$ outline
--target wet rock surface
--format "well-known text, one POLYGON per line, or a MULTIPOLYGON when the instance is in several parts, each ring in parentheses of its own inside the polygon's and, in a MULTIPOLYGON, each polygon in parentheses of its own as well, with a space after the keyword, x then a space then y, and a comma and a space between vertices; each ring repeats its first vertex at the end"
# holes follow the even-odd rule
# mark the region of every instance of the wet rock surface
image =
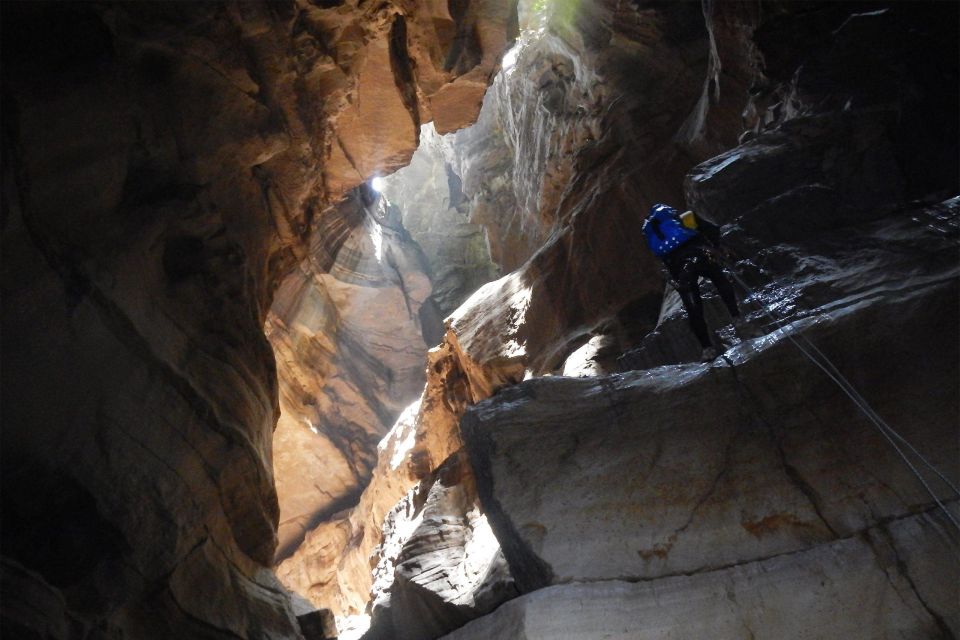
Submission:
MULTIPOLYGON (((948 520, 884 438, 844 394, 787 340, 798 332, 818 346, 884 418, 955 483, 960 475, 954 418, 960 409, 957 342, 943 337, 957 325, 956 232, 942 232, 922 224, 926 217, 900 214, 849 233, 819 237, 817 246, 778 248, 795 261, 789 293, 773 285, 760 298, 767 308, 790 307, 787 324, 766 337, 740 343, 712 364, 667 365, 590 380, 547 378, 523 382, 468 410, 460 426, 476 469, 480 498, 522 592, 557 584, 604 581, 643 581, 650 586, 626 587, 635 608, 662 607, 664 593, 677 593, 668 627, 693 633, 712 624, 714 602, 762 638, 801 633, 779 625, 795 605, 821 611, 839 598, 852 607, 878 607, 870 614, 876 637, 921 636, 956 633, 958 621, 949 599, 956 596, 957 543, 948 520), (827 591, 810 590, 810 601, 799 605, 774 576, 781 571, 783 584, 802 585, 823 561, 839 576, 827 591), (857 604, 863 597, 858 577, 908 596, 893 620, 881 604, 857 604), (873 545, 909 530, 903 549, 915 546, 914 566, 873 545), (758 618, 736 592, 763 590, 765 617, 758 618), (747 587, 739 571, 753 562, 769 583, 747 587), (695 594, 720 589, 712 580, 727 584, 729 597, 695 594), (688 597, 706 608, 693 608, 675 589, 692 587, 688 597), (933 604, 925 600, 932 592, 954 594, 933 604)), ((490 621, 452 637, 481 637, 516 614, 530 637, 548 637, 559 628, 543 593, 495 612, 490 621)), ((600 618, 610 605, 592 591, 619 587, 583 585, 553 592, 560 601, 584 593, 600 618)), ((659 637, 639 613, 622 614, 623 637, 659 637)), ((932 483, 939 497, 956 515, 958 498, 943 483, 932 483)), ((960 213, 956 199, 933 211, 960 213)), ((586 625, 574 637, 602 637, 586 625)), ((687 327, 667 327, 656 340, 687 327)))

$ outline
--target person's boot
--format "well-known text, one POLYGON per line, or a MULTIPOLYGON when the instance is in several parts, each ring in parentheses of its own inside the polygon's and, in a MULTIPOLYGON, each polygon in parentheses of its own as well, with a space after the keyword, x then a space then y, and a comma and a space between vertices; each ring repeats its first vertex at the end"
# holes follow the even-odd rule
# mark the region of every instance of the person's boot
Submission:
POLYGON ((716 348, 712 346, 704 347, 701 354, 701 362, 711 362, 717 358, 719 354, 716 348))
POLYGON ((738 337, 743 341, 759 337, 763 334, 749 323, 741 316, 733 317, 733 326, 738 337))

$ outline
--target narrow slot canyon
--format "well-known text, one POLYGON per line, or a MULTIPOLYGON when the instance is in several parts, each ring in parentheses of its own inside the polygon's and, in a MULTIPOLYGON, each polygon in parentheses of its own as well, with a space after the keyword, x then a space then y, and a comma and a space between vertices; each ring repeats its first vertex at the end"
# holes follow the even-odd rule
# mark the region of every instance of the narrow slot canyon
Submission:
POLYGON ((34 640, 481 640, 957 638, 960 627, 960 4, 953 2, 766 0, 401 0, 21 1, 0 2, 2 169, 0 331, 0 638, 34 640))

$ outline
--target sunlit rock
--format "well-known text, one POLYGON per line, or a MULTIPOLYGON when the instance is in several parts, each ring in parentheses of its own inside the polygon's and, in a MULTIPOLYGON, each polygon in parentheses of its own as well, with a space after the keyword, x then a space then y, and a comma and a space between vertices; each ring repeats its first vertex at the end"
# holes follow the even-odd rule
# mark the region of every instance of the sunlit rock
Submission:
POLYGON ((422 126, 420 144, 409 165, 382 180, 382 193, 400 209, 403 225, 424 251, 430 267, 433 290, 431 295, 441 315, 445 316, 454 310, 481 285, 495 278, 499 268, 491 261, 484 228, 469 222, 467 204, 461 189, 461 180, 448 162, 450 136, 442 137, 437 134, 432 123, 422 126))
POLYGON ((279 288, 265 328, 278 360, 281 414, 274 437, 274 461, 280 505, 279 558, 288 556, 318 521, 356 502, 376 463, 376 445, 405 406, 423 392, 425 335, 439 333, 438 328, 424 324, 439 321, 423 311, 432 289, 425 257, 383 199, 361 211, 362 221, 344 238, 328 271, 320 271, 315 260, 305 261, 279 288))
POLYGON ((367 608, 373 585, 370 556, 382 541, 384 518, 418 481, 428 478, 446 459, 463 447, 457 423, 468 405, 488 396, 502 386, 521 381, 524 375, 523 354, 519 342, 500 339, 522 328, 528 292, 518 280, 507 278, 505 282, 491 283, 481 288, 449 320, 445 340, 427 354, 427 381, 420 401, 408 407, 379 445, 377 465, 357 505, 342 517, 323 524, 306 535, 305 543, 278 567, 278 575, 287 587, 311 599, 316 606, 330 606, 338 616, 359 614, 367 608), (492 326, 479 321, 488 313, 500 318, 508 328, 495 334, 488 332, 492 326), (505 298, 499 295, 505 290, 510 292, 505 298))
POLYGON ((372 626, 365 639, 385 638, 411 639, 438 636, 490 611, 507 599, 515 597, 516 590, 497 541, 485 517, 476 506, 477 498, 470 465, 463 451, 453 455, 429 478, 423 480, 388 513, 384 526, 384 542, 378 547, 371 606, 372 626))

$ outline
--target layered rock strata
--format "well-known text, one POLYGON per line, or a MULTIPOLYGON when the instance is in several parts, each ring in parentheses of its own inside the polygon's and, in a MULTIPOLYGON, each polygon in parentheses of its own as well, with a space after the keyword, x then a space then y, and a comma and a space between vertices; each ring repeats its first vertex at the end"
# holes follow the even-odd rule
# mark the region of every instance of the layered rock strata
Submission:
POLYGON ((428 478, 420 482, 387 516, 384 525, 384 540, 378 554, 379 561, 374 573, 371 630, 363 637, 411 639, 439 636, 491 611, 503 602, 516 596, 517 592, 502 552, 485 516, 477 505, 476 487, 467 455, 462 449, 450 457, 428 478))
MULTIPOLYGON (((443 638, 454 640, 477 638, 511 638, 548 639, 562 637, 586 639, 616 638, 723 637, 785 638, 822 637, 922 638, 951 637, 951 630, 935 618, 914 590, 912 574, 896 574, 900 552, 909 545, 912 557, 924 563, 920 570, 939 585, 948 583, 955 574, 955 565, 929 565, 922 556, 940 553, 938 545, 930 543, 931 518, 921 515, 898 521, 885 528, 786 557, 778 557, 691 576, 671 576, 651 582, 610 581, 566 584, 544 588, 506 604, 493 616, 478 620, 443 638)), ((948 601, 942 600, 937 604, 949 607, 948 601)), ((934 591, 922 595, 940 597, 934 591)))
POLYGON ((421 122, 434 118, 444 130, 469 124, 514 27, 509 2, 440 3, 26 3, 3 3, 3 441, 3 539, 4 571, 3 634, 66 638, 295 638, 301 635, 287 596, 269 569, 277 542, 278 503, 273 483, 271 436, 278 413, 277 370, 263 328, 277 285, 309 253, 311 236, 323 228, 333 243, 353 226, 327 209, 370 174, 402 166, 414 151, 421 122))
MULTIPOLYGON (((326 270, 319 259, 306 260, 279 288, 264 328, 277 357, 281 412, 273 439, 275 472, 280 510, 278 558, 289 555, 318 521, 355 503, 376 462, 376 445, 406 406, 420 395, 425 380, 423 361, 430 337, 442 334, 440 319, 431 304, 432 285, 426 258, 389 205, 382 198, 366 206, 357 194, 338 207, 344 219, 353 219, 350 207, 359 208, 358 224, 342 241, 330 266, 326 270)), ((323 256, 322 247, 314 247, 312 255, 323 256)))

